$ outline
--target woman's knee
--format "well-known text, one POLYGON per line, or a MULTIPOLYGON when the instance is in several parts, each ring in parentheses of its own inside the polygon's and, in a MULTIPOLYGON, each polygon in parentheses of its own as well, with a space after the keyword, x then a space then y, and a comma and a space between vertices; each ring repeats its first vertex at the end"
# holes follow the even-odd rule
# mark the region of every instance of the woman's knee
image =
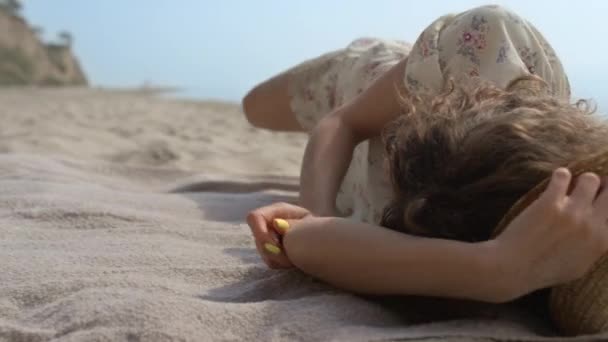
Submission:
POLYGON ((283 74, 270 79, 258 85, 249 91, 242 101, 243 110, 249 123, 256 127, 273 130, 290 131, 301 131, 302 129, 295 117, 295 115, 291 109, 287 87, 287 76, 283 74))
POLYGON ((258 86, 250 90, 242 100, 242 108, 245 115, 249 123, 255 127, 259 127, 263 122, 263 112, 260 108, 259 101, 260 103, 259 96, 260 98, 258 86))

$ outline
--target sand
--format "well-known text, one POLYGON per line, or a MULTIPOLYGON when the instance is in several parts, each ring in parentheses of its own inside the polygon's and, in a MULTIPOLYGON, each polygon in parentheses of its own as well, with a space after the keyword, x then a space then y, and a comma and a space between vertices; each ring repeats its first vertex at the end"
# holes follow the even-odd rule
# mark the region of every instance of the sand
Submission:
MULTIPOLYGON (((393 298, 383 300, 366 298, 343 292, 294 270, 280 271, 267 269, 257 255, 243 216, 252 208, 278 201, 296 201, 297 180, 306 134, 273 133, 252 128, 245 121, 237 104, 175 100, 149 92, 93 89, 0 89, 0 304, 0 341, 151 341, 314 341, 323 340, 346 341, 392 340, 423 341, 539 341, 553 333, 548 324, 511 307, 487 305, 437 322, 421 317, 421 305, 429 309, 429 302, 393 298)), ((452 307, 467 311, 463 303, 451 302, 452 307)))
POLYGON ((217 102, 171 101, 159 96, 154 96, 154 92, 89 90, 91 89, 76 89, 38 90, 34 89, 24 90, 12 89, 0 91, 0 114, 4 122, 0 127, 0 152, 34 153, 47 155, 56 154, 81 160, 101 160, 124 164, 174 168, 208 173, 280 175, 298 177, 299 165, 306 140, 305 134, 293 134, 277 133, 253 128, 244 119, 237 104, 217 102))

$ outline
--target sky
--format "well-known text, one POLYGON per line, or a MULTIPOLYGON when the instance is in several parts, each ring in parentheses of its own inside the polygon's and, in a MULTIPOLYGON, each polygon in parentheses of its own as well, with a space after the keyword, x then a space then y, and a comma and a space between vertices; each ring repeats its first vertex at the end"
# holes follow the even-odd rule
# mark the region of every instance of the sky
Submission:
MULTIPOLYGON (((184 96, 199 98, 237 101, 255 84, 304 60, 344 46, 358 37, 377 37, 414 42, 420 32, 437 17, 447 13, 463 11, 488 2, 472 0, 290 0, 25 0, 23 14, 31 24, 44 28, 46 40, 53 41, 60 30, 69 30, 74 36, 74 50, 93 86, 132 87, 148 82, 153 84, 182 87, 184 96)), ((608 0, 508 0, 490 2, 508 7, 530 21, 542 32, 558 53, 567 72, 576 96, 595 99, 602 107, 608 108, 607 78, 608 0)))

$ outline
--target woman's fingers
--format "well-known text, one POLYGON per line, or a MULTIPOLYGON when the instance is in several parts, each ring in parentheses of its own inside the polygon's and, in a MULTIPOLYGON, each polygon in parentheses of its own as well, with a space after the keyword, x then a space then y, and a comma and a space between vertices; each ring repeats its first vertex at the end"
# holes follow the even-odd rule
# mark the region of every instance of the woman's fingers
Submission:
POLYGON ((293 219, 299 219, 305 216, 310 215, 310 211, 304 208, 298 206, 283 202, 279 202, 268 206, 257 209, 256 211, 265 218, 268 223, 274 218, 293 219))
POLYGON ((275 257, 273 258, 269 257, 265 254, 262 254, 262 258, 266 265, 269 267, 274 269, 289 268, 293 267, 291 263, 287 258, 279 258, 275 257))
POLYGON ((572 178, 571 174, 569 170, 565 168, 558 168, 553 172, 552 177, 546 189, 543 193, 540 198, 548 202, 552 203, 556 203, 562 200, 567 194, 568 188, 572 178))
POLYGON ((259 253, 263 260, 269 267, 274 268, 288 268, 293 267, 291 263, 287 257, 281 245, 277 245, 266 242, 256 241, 256 247, 259 253))
POLYGON ((522 283, 531 284, 530 290, 552 286, 577 279, 584 275, 608 249, 608 226, 605 222, 608 218, 608 187, 600 188, 600 179, 597 175, 589 173, 579 176, 570 194, 568 195, 569 186, 573 179, 572 175, 564 168, 555 171, 547 188, 535 204, 529 206, 512 221, 502 234, 497 237, 497 241, 502 242, 505 249, 504 255, 509 255, 507 260, 517 266, 516 278, 523 274, 522 283), (510 254, 517 250, 517 257, 510 254))
POLYGON ((282 235, 286 234, 290 227, 290 225, 288 221, 284 219, 280 218, 275 218, 272 223, 273 227, 276 232, 282 236, 282 235))
POLYGON ((276 237, 276 234, 270 234, 271 231, 268 228, 268 224, 264 216, 260 212, 256 211, 253 211, 248 214, 247 218, 247 222, 253 234, 256 241, 264 243, 272 243, 278 245, 280 240, 276 237))
MULTIPOLYGON (((288 268, 293 267, 292 263, 288 259, 282 244, 278 245, 264 246, 265 253, 267 254, 269 259, 274 263, 268 265, 272 268, 288 268)), ((285 234, 289 228, 289 222, 283 219, 274 219, 272 222, 272 229, 269 233, 277 240, 281 239, 280 235, 281 236, 285 234)))
POLYGON ((580 208, 590 207, 595 199, 601 184, 601 180, 596 174, 590 173, 584 173, 577 178, 576 184, 570 196, 571 205, 580 208))
POLYGON ((246 220, 256 241, 256 246, 265 263, 272 268, 288 268, 293 267, 286 255, 281 243, 281 237, 287 230, 289 226, 286 220, 282 219, 275 220, 275 218, 287 218, 300 219, 311 214, 308 210, 297 206, 286 203, 275 203, 275 204, 257 209, 249 213, 246 220))
POLYGON ((593 205, 593 221, 595 225, 599 232, 599 239, 597 239, 601 241, 601 251, 603 255, 608 249, 608 185, 604 177, 603 185, 598 194, 593 205))
POLYGON ((607 180, 605 176, 603 183, 603 187, 599 192, 597 196, 593 205, 594 206, 594 210, 597 214, 601 214, 606 220, 608 217, 608 182, 607 184, 608 178, 607 180))

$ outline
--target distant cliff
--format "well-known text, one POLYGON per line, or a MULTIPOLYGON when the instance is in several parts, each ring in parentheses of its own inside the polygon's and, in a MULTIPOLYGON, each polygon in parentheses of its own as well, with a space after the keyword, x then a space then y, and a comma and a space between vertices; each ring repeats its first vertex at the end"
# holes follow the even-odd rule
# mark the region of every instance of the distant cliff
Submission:
POLYGON ((53 44, 45 44, 23 18, 9 13, 0 8, 0 86, 7 85, 50 85, 54 86, 71 85, 87 85, 87 79, 69 45, 53 44))

